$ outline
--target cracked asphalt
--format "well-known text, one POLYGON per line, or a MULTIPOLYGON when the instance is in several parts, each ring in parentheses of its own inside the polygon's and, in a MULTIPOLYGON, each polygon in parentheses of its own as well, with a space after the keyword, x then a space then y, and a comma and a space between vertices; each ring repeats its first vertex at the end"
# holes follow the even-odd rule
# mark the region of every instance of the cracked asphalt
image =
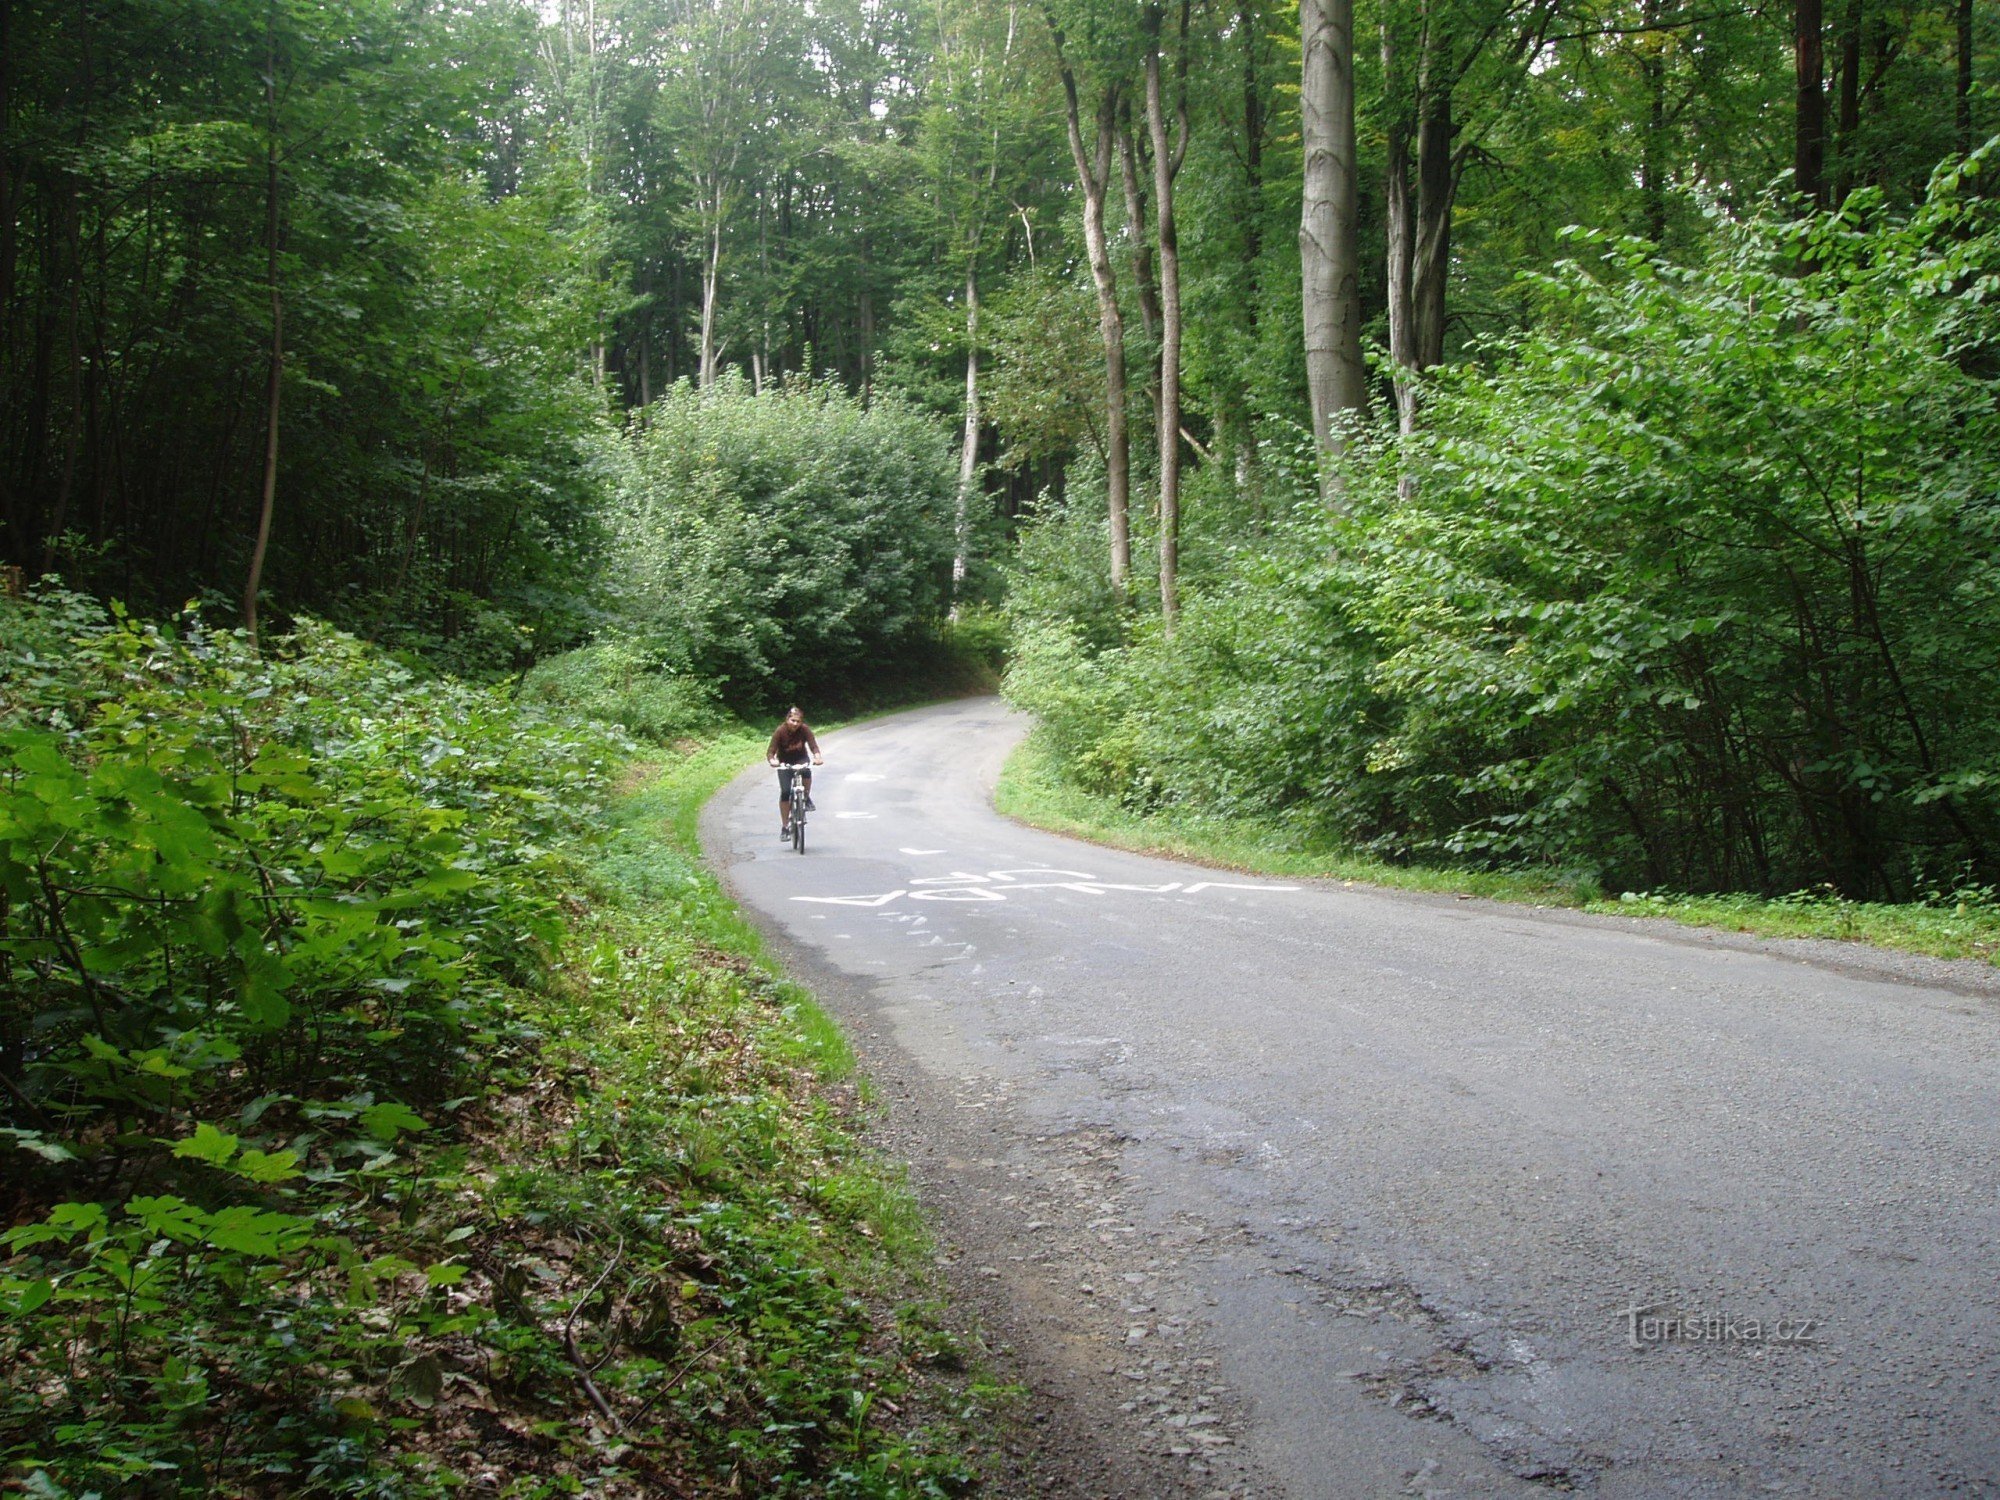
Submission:
POLYGON ((1013 1483, 1021 1494, 1244 1497, 1493 1496, 1575 1491, 1614 1497, 2000 1495, 2000 976, 1993 968, 1475 901, 1244 876, 1098 848, 1018 826, 990 810, 993 776, 1025 726, 995 700, 967 700, 830 734, 805 856, 777 842, 773 778, 762 768, 725 788, 704 814, 704 846, 742 905, 844 1026, 886 1105, 879 1139, 911 1168, 945 1244, 952 1279, 1032 1395, 1013 1483))

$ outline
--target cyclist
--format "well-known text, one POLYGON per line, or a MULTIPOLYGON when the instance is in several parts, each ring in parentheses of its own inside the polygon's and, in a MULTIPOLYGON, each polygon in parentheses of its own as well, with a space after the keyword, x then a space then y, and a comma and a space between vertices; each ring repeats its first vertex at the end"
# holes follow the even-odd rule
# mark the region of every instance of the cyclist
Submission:
MULTIPOLYGON (((806 723, 801 709, 795 705, 790 708, 784 720, 776 729, 767 748, 767 763, 773 767, 807 766, 824 764, 814 733, 806 723)), ((791 775, 781 768, 778 774, 781 821, 781 839, 791 838, 791 775)), ((809 769, 798 776, 806 812, 817 810, 810 796, 812 774, 809 769)))

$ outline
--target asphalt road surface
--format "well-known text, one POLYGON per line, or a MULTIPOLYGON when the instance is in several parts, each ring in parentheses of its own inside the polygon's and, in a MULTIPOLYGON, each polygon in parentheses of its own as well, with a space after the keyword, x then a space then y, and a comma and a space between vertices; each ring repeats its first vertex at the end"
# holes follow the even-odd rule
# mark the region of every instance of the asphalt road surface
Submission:
POLYGON ((1235 874, 1107 850, 1017 826, 991 811, 990 785, 1023 725, 993 699, 885 718, 827 737, 806 855, 778 843, 774 778, 760 768, 710 804, 703 838, 734 892, 849 1030, 969 1287, 1105 1467, 1100 1493, 1313 1497, 1516 1494, 1881 1496, 2000 1493, 2000 985, 1991 967, 1894 957, 1849 945, 1768 942, 1653 923, 1235 874))

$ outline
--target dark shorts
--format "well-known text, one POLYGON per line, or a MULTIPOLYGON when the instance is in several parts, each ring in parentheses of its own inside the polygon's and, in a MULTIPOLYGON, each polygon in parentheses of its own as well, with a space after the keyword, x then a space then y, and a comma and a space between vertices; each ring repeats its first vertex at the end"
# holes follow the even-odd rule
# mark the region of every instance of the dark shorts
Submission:
MULTIPOLYGON (((775 772, 781 800, 788 798, 791 792, 789 769, 782 767, 775 772)), ((809 763, 787 763, 790 768, 803 771, 802 785, 804 789, 809 791, 811 780, 811 771, 809 763)))

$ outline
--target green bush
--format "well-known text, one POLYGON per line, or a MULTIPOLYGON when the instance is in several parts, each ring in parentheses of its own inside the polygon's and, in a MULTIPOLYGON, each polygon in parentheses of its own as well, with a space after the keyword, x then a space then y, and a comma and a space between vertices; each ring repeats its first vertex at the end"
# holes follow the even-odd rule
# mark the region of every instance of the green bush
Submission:
POLYGON ((1421 435, 1362 444, 1347 473, 1343 518, 1304 506, 1193 595, 1174 639, 1141 631, 1124 648, 1089 653, 1099 612, 1080 607, 1080 628, 1025 634, 1008 691, 1041 714, 1081 775, 1203 808, 1281 816, 1383 855, 1548 865, 1635 889, 1790 891, 1827 884, 1852 899, 1904 898, 1964 873, 1990 884, 2000 863, 2000 450, 2000 328, 1990 291, 2000 255, 2000 210, 1945 172, 1924 209, 1899 222, 1862 192, 1840 214, 1806 222, 1715 220, 1706 262, 1677 267, 1642 243, 1580 235, 1589 257, 1536 282, 1545 312, 1537 329, 1430 383, 1421 435))
POLYGON ((309 624, 267 656, 191 617, 170 628, 119 619, 70 594, 0 605, 0 1143, 6 1150, 13 1227, 0 1240, 0 1473, 38 1472, 48 1493, 202 1493, 239 1490, 253 1475, 290 1475, 280 1486, 338 1491, 361 1480, 380 1419, 365 1394, 434 1377, 412 1342, 454 1337, 483 1317, 444 1293, 464 1272, 439 1245, 428 1267, 395 1252, 438 1191, 440 1163, 418 1170, 410 1143, 449 1132, 452 1116, 532 1044, 513 999, 547 964, 571 867, 554 850, 586 828, 610 763, 598 736, 531 720, 491 692, 415 676, 354 640, 309 624))
POLYGON ((618 582, 627 610, 666 648, 671 669, 720 684, 733 703, 746 704, 786 700, 809 683, 819 695, 896 674, 946 606, 954 545, 956 477, 946 434, 922 413, 886 397, 865 405, 831 384, 788 385, 755 395, 733 374, 704 392, 682 383, 647 408, 619 486, 618 582))
POLYGON ((701 680, 662 668, 659 652, 631 639, 610 639, 545 660, 524 676, 521 689, 524 699, 550 709, 618 725, 636 736, 663 743, 711 730, 720 721, 712 687, 701 680))

